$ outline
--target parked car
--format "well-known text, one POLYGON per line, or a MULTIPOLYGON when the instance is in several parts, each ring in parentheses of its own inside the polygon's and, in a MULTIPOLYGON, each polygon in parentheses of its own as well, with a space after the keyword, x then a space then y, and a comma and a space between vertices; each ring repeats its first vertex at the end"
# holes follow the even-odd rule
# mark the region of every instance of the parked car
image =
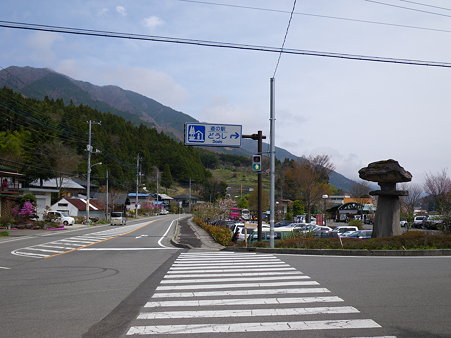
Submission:
POLYGON ((165 209, 162 209, 159 214, 161 215, 165 215, 169 214, 169 211, 165 209))
POLYGON ((347 236, 347 238, 353 238, 364 239, 368 239, 372 237, 372 230, 357 230, 359 231, 355 231, 347 236))
POLYGON ((110 217, 110 225, 126 225, 126 221, 127 221, 125 214, 122 212, 111 212, 110 217))
POLYGON ((44 217, 44 218, 53 222, 56 222, 64 224, 66 226, 70 226, 74 224, 75 224, 75 218, 70 216, 69 215, 68 213, 59 211, 48 211, 44 217))
POLYGON ((246 232, 248 236, 256 230, 249 228, 246 229, 243 223, 243 226, 237 226, 233 232, 232 241, 236 242, 240 242, 245 240, 246 236, 246 232))
POLYGON ((332 231, 332 228, 331 228, 327 226, 317 226, 319 225, 315 226, 316 227, 312 228, 312 231, 316 232, 321 231, 332 231))
POLYGON ((402 227, 404 227, 409 223, 405 220, 400 220, 400 226, 402 227))
POLYGON ((275 223, 274 226, 276 228, 280 227, 284 227, 288 225, 289 224, 293 223, 292 221, 286 220, 282 220, 282 221, 275 223))
POLYGON ((413 223, 413 227, 420 228, 422 228, 425 224, 427 220, 427 216, 415 216, 414 219, 413 223))
MULTIPOLYGON (((289 229, 285 229, 281 227, 278 228, 278 229, 274 231, 274 240, 275 240, 283 239, 288 237, 293 233, 289 229)), ((265 229, 263 230, 262 231, 262 241, 269 241, 270 239, 270 230, 266 229, 265 229)), ((248 241, 250 242, 254 242, 258 241, 258 235, 257 231, 255 231, 249 236, 248 241)))
POLYGON ((329 231, 319 230, 321 231, 315 231, 314 233, 314 237, 317 238, 339 238, 339 236, 337 232, 329 231))
POLYGON ((338 236, 342 237, 344 233, 351 231, 358 231, 359 229, 355 226, 338 226, 331 231, 334 232, 338 234, 338 236))

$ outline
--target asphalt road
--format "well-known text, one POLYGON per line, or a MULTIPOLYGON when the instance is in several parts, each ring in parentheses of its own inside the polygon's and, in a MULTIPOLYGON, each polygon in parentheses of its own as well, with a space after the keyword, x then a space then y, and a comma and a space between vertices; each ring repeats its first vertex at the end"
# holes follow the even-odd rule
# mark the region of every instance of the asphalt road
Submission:
MULTIPOLYGON (((28 238, 14 238, 7 242, 0 242, 0 307, 1 337, 79 337, 91 330, 125 300, 129 298, 135 290, 146 291, 153 278, 161 279, 157 272, 167 262, 173 260, 179 250, 170 246, 169 242, 174 226, 173 221, 177 216, 170 215, 159 217, 151 222, 142 222, 137 225, 129 225, 125 227, 114 227, 108 226, 83 229, 76 231, 55 233, 45 237, 39 236, 28 238), (126 229, 128 227, 137 227, 136 231, 108 240, 103 239, 98 244, 90 245, 85 242, 80 243, 85 248, 60 254, 47 258, 40 258, 12 255, 11 251, 18 250, 19 254, 33 252, 24 249, 56 241, 73 245, 77 241, 63 242, 61 241, 76 236, 92 236, 105 231, 126 229)), ((110 334, 97 336, 115 336, 117 331, 121 329, 120 322, 110 322, 109 327, 105 328, 110 334)), ((146 301, 142 298, 128 310, 138 312, 140 302, 146 301)), ((51 250, 60 251, 65 249, 53 249, 54 243, 47 247, 38 247, 51 250)))
POLYGON ((129 337, 133 335, 200 337, 377 337, 451 337, 451 257, 340 257, 260 254, 178 249, 171 246, 169 241, 174 230, 176 215, 168 215, 123 227, 98 227, 29 238, 0 242, 0 337, 129 337))

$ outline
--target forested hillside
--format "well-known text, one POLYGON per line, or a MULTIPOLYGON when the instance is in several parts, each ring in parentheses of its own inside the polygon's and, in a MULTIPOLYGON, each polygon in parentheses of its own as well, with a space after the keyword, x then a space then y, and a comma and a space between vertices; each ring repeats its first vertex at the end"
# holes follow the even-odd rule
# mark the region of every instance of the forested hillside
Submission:
POLYGON ((88 120, 96 121, 102 124, 92 124, 92 146, 100 151, 92 154, 92 172, 93 180, 104 181, 107 168, 109 172, 110 184, 118 188, 129 189, 136 184, 136 158, 140 154, 141 178, 141 182, 152 181, 157 168, 168 177, 179 182, 188 182, 190 178, 198 182, 206 182, 211 175, 205 168, 200 158, 200 152, 196 149, 187 147, 164 134, 143 125, 137 126, 116 115, 100 112, 84 105, 65 104, 61 99, 54 100, 47 98, 40 100, 25 98, 9 89, 3 88, 0 92, 0 111, 3 122, 0 127, 0 156, 3 164, 16 167, 30 179, 78 175, 82 177, 86 176, 88 133, 88 120), (102 165, 93 165, 101 161, 102 165))

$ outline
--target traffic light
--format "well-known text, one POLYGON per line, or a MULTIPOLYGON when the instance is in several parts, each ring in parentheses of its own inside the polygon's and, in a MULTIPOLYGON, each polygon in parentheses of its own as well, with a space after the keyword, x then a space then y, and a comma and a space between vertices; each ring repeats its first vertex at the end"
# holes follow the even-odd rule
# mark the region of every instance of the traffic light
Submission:
POLYGON ((252 170, 258 172, 260 172, 262 170, 261 155, 253 155, 252 158, 252 170))

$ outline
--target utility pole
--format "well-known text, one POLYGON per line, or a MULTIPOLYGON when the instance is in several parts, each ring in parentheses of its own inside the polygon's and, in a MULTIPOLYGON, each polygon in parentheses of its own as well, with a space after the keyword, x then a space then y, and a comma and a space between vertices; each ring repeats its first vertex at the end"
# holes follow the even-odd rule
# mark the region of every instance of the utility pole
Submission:
POLYGON ((274 91, 275 79, 271 77, 270 82, 270 248, 274 248, 274 229, 275 207, 275 102, 274 91))
POLYGON ((136 190, 135 207, 135 218, 137 218, 138 214, 138 200, 139 182, 139 178, 141 173, 140 172, 140 166, 139 164, 140 160, 140 156, 138 153, 137 158, 137 166, 136 183, 136 190))
MULTIPOLYGON (((87 149, 88 153, 87 174, 87 185, 86 216, 86 221, 88 225, 90 222, 89 212, 90 210, 90 194, 91 166, 91 155, 93 151, 93 148, 91 144, 92 139, 91 134, 92 136, 92 124, 102 125, 101 124, 101 122, 98 122, 90 120, 86 122, 89 124, 88 133, 88 142, 87 149)), ((95 153, 99 152, 101 152, 96 149, 95 153)))
POLYGON ((109 218, 109 184, 108 169, 106 169, 106 218, 107 222, 109 218))
POLYGON ((157 196, 156 196, 158 208, 160 208, 158 201, 159 201, 159 169, 157 165, 156 182, 156 186, 157 196))
POLYGON ((189 213, 191 213, 191 192, 192 194, 191 185, 191 178, 189 178, 189 213))
MULTIPOLYGON (((258 230, 258 240, 261 241, 262 239, 262 173, 260 170, 258 173, 258 179, 257 183, 258 191, 257 210, 258 216, 257 214, 258 230)), ((262 155, 262 140, 267 138, 266 137, 262 135, 262 131, 258 131, 258 133, 257 134, 247 135, 242 135, 242 138, 248 138, 259 141, 257 146, 259 155, 262 155)))

